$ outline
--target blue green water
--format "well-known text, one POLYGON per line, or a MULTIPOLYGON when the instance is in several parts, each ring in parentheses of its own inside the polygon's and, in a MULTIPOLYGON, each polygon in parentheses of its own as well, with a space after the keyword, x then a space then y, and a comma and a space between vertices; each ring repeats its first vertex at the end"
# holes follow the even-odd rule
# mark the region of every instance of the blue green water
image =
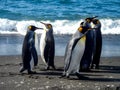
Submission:
POLYGON ((120 14, 119 16, 120 10, 120 0, 0 0, 1 1, 0 6, 0 18, 5 18, 15 20, 50 20, 65 20, 63 19, 72 20, 77 20, 90 16, 94 16, 96 15, 100 17, 101 18, 105 18, 120 19, 120 14))
POLYGON ((57 34, 73 34, 76 30, 78 27, 80 22, 87 17, 96 16, 99 18, 102 24, 102 34, 120 34, 120 0, 0 0, 0 33, 8 33, 10 34, 14 32, 15 33, 17 32, 21 34, 24 29, 30 24, 33 24, 37 26, 41 27, 41 24, 38 22, 42 21, 47 22, 52 24, 54 28, 54 33, 57 34))

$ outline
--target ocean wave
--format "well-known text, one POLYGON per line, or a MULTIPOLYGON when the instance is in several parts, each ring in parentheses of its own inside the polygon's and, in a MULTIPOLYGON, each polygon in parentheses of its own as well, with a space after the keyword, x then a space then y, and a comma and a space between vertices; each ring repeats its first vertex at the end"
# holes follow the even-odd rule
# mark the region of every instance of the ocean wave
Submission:
MULTIPOLYGON (((27 30, 27 27, 30 25, 34 25, 38 27, 44 28, 44 25, 41 24, 40 21, 31 20, 25 21, 27 20, 18 21, 6 19, 2 19, 1 17, 0 22, 0 34, 11 34, 15 33, 25 35, 27 30)), ((72 34, 76 31, 79 26, 80 22, 81 22, 84 20, 82 19, 78 20, 58 20, 52 21, 46 20, 48 21, 41 21, 47 23, 51 23, 53 25, 54 33, 55 34, 72 34)), ((116 20, 110 19, 100 19, 102 25, 101 32, 102 30, 102 34, 120 34, 120 19, 116 20)), ((39 33, 42 33, 42 30, 38 30, 35 32, 39 33)))

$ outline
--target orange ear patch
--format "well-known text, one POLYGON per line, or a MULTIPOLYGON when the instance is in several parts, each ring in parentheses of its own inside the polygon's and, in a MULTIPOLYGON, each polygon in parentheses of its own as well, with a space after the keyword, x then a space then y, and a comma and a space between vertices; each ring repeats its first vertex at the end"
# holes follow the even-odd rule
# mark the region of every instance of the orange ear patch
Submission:
POLYGON ((78 29, 81 33, 83 29, 84 28, 80 27, 78 29))
POLYGON ((32 26, 28 26, 28 29, 31 30, 32 28, 32 26))

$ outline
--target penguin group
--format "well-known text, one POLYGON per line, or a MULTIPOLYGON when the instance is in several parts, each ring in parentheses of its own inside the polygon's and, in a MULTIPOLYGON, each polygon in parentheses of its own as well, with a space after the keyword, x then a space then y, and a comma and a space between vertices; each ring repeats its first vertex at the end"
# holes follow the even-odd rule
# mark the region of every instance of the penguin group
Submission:
POLYGON ((20 71, 20 73, 24 73, 22 72, 26 70, 28 71, 28 74, 33 74, 37 72, 31 70, 38 65, 38 58, 37 49, 39 49, 34 46, 36 46, 36 42, 37 42, 35 37, 36 35, 35 30, 40 29, 44 30, 44 32, 41 36, 40 45, 41 57, 44 62, 46 66, 46 70, 49 70, 51 66, 54 70, 56 69, 54 63, 55 49, 55 45, 53 33, 53 29, 51 24, 47 24, 42 22, 41 23, 45 25, 45 29, 41 28, 39 28, 35 26, 32 25, 28 26, 28 30, 26 34, 23 42, 22 53, 22 59, 23 65, 20 71))
MULTIPOLYGON (((80 80, 81 76, 83 78, 80 73, 82 71, 89 71, 92 69, 99 69, 100 58, 101 54, 102 46, 102 39, 101 28, 101 24, 97 17, 90 17, 81 22, 79 27, 76 31, 72 36, 66 47, 66 49, 64 59, 64 67, 63 72, 61 77, 64 77, 69 78, 71 74, 75 74, 80 80)), ((34 67, 37 66, 38 62, 37 48, 35 46, 36 41, 35 40, 35 33, 34 31, 38 29, 42 29, 44 31, 41 36, 40 41, 40 50, 41 58, 45 65, 46 65, 45 69, 48 70, 51 68, 55 70, 56 70, 56 68, 54 64, 55 50, 55 42, 53 32, 53 28, 51 24, 47 23, 39 22, 41 23, 46 27, 44 28, 39 28, 32 25, 28 26, 28 30, 26 34, 23 42, 22 55, 23 65, 20 71, 20 73, 21 73, 26 70, 28 71, 28 74, 33 74, 37 72, 31 70, 33 68, 31 64, 32 59, 34 63, 33 65, 34 67)))

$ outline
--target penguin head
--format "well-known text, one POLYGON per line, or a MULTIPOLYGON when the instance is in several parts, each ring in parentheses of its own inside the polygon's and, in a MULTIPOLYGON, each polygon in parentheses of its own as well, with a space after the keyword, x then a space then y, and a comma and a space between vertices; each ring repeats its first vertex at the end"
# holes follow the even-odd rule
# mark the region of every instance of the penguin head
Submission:
POLYGON ((41 22, 39 22, 45 25, 46 29, 49 29, 47 30, 52 29, 52 25, 50 24, 45 23, 41 22))
POLYGON ((91 18, 86 18, 85 21, 89 23, 92 21, 91 18))
POLYGON ((92 21, 94 25, 95 23, 95 25, 100 23, 98 19, 93 19, 92 21))
POLYGON ((52 25, 51 24, 47 24, 45 25, 47 29, 51 29, 52 27, 52 25))
POLYGON ((89 17, 85 19, 86 22, 91 23, 94 19, 98 17, 99 16, 95 16, 93 17, 89 17))
POLYGON ((28 30, 35 31, 37 29, 41 29, 43 28, 39 28, 35 26, 31 25, 29 25, 28 28, 28 30))
POLYGON ((90 29, 91 29, 90 23, 86 22, 81 22, 80 25, 81 26, 77 29, 82 33, 83 33, 90 29))
POLYGON ((81 25, 83 29, 90 29, 91 27, 90 23, 86 22, 82 22, 84 23, 81 25))

